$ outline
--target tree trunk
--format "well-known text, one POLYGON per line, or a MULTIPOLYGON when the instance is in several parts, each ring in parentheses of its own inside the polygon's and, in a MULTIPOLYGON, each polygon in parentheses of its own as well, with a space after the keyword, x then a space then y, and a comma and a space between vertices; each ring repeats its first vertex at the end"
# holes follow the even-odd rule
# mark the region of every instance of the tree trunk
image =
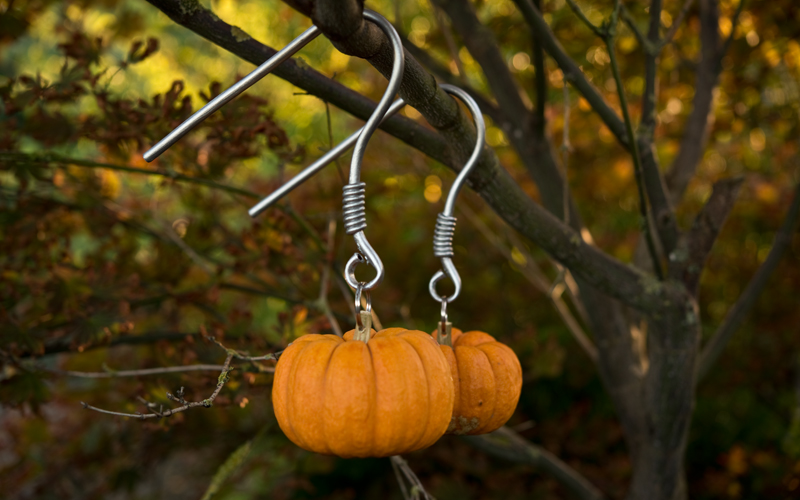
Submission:
POLYGON ((664 311, 649 315, 647 344, 648 348, 649 366, 644 379, 644 397, 641 403, 645 408, 645 434, 639 438, 640 448, 632 453, 633 478, 628 496, 628 500, 682 500, 687 498, 684 464, 684 457, 695 397, 695 372, 700 336, 699 316, 696 302, 683 286, 679 285, 672 290, 682 289, 682 293, 665 299, 664 311))

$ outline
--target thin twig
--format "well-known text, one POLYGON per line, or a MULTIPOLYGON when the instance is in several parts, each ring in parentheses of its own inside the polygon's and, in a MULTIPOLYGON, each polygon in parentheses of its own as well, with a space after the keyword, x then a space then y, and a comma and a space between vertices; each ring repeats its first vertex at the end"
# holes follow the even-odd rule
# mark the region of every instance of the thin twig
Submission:
MULTIPOLYGON (((681 9, 669 30, 661 41, 659 46, 659 50, 671 42, 680 26, 684 21, 695 0, 685 0, 685 1, 681 9)), ((743 1, 739 3, 742 5, 743 1)))
POLYGON ((717 64, 721 66, 721 60, 727 52, 734 37, 740 15, 743 10, 745 0, 740 0, 739 4, 731 21, 731 31, 725 41, 720 48, 718 56, 719 60, 717 64))
MULTIPOLYGON (((517 265, 524 277, 539 290, 547 295, 553 303, 558 313, 573 336, 592 361, 596 364, 599 356, 597 349, 585 333, 560 295, 550 293, 552 286, 531 255, 526 252, 522 246, 518 244, 517 249, 522 255, 525 261, 523 265, 517 265)), ((511 262, 515 262, 511 251, 489 227, 470 209, 463 204, 458 208, 465 216, 502 255, 511 262)))
POLYGON ((456 66, 458 76, 462 77, 466 77, 467 74, 464 68, 458 52, 458 48, 449 25, 448 25, 440 8, 436 5, 432 5, 434 12, 436 21, 445 39, 447 47, 456 66))
POLYGON ((795 189, 794 198, 780 229, 775 236, 773 245, 767 257, 734 305, 729 310, 723 322, 703 350, 699 358, 696 379, 701 380, 708 372, 734 334, 742 324, 747 314, 761 294, 770 276, 778 264, 786 250, 791 244, 792 238, 800 213, 800 182, 795 189))
POLYGON ((333 262, 336 227, 336 218, 330 217, 328 225, 328 235, 327 233, 328 249, 326 255, 326 259, 323 267, 320 286, 320 293, 318 301, 322 310, 326 316, 334 332, 337 336, 342 337, 343 335, 341 328, 332 312, 327 298, 330 279, 330 275, 333 262))
POLYGON ((570 104, 569 85, 568 81, 565 77, 563 80, 563 95, 564 121, 561 150, 562 154, 562 167, 563 183, 562 187, 563 209, 563 216, 564 224, 570 226, 569 193, 568 170, 568 164, 571 147, 569 131, 570 117, 570 104))
MULTIPOLYGON (((534 80, 535 89, 534 126, 533 132, 540 140, 544 139, 546 132, 546 115, 545 115, 547 100, 547 80, 544 57, 544 51, 541 44, 534 35, 532 38, 532 57, 535 71, 534 80)), ((535 7, 539 10, 541 0, 535 0, 535 7)))
POLYGON ((535 467, 551 476, 568 489, 577 498, 583 500, 601 500, 605 498, 601 492, 582 475, 549 451, 522 438, 518 433, 507 427, 502 427, 492 433, 481 435, 461 437, 476 448, 490 455, 515 463, 525 464, 535 467))
MULTIPOLYGON (((69 166, 106 169, 131 173, 164 177, 179 181, 197 184, 254 199, 260 199, 262 195, 245 189, 218 183, 207 179, 183 175, 172 171, 166 171, 152 170, 67 157, 53 153, 34 154, 5 151, 0 151, 0 161, 25 162, 48 164, 52 163, 69 166)), ((275 204, 274 207, 281 210, 295 220, 312 239, 319 249, 323 248, 322 242, 308 222, 287 205, 275 204)))
POLYGON ((608 50, 613 77, 615 81, 631 150, 631 155, 633 160, 635 177, 639 196, 639 206, 642 226, 655 273, 659 280, 663 280, 663 270, 659 259, 650 225, 649 208, 645 190, 641 160, 624 89, 613 44, 613 29, 604 39, 608 50))
MULTIPOLYGON (((272 353, 261 356, 251 356, 236 350, 228 348, 212 337, 206 337, 227 352, 225 363, 218 367, 220 371, 216 388, 210 397, 202 401, 194 402, 189 402, 184 399, 184 388, 182 387, 174 394, 167 392, 166 398, 182 405, 178 407, 164 410, 162 406, 158 411, 154 410, 156 405, 139 398, 152 413, 143 414, 138 412, 134 414, 117 412, 101 409, 82 402, 84 408, 106 414, 140 419, 163 418, 200 406, 208 408, 212 406, 213 402, 219 394, 222 388, 229 379, 229 374, 234 368, 230 366, 233 359, 253 362, 277 359, 280 353, 272 353)), ((211 365, 191 365, 187 367, 182 367, 136 370, 142 374, 150 374, 157 373, 152 370, 160 370, 161 373, 183 371, 198 366, 203 366, 210 370, 211 365)), ((268 367, 261 367, 254 363, 260 370, 270 372, 275 370, 268 367)), ((102 378, 99 376, 90 375, 90 378, 102 378)), ((108 375, 112 377, 120 375, 108 375)), ((126 372, 116 372, 117 374, 126 372)))
MULTIPOLYGON (((563 204, 562 209, 564 225, 570 226, 569 193, 568 170, 568 164, 570 147, 569 132, 570 105, 569 94, 569 83, 565 77, 563 80, 563 98, 564 120, 561 151, 562 198, 563 204)), ((548 293, 553 300, 562 293, 564 288, 562 285, 566 274, 566 267, 560 264, 556 263, 558 273, 553 281, 548 293)))
POLYGON ((655 52, 652 45, 639 28, 632 16, 627 8, 623 7, 621 14, 623 20, 629 28, 634 34, 643 49, 647 54, 652 56, 655 52))
MULTIPOLYGON (((334 147, 334 142, 333 138, 331 117, 330 108, 328 101, 323 101, 325 105, 326 111, 326 117, 328 134, 329 144, 329 150, 332 150, 334 147)), ((341 182, 344 183, 346 182, 346 178, 339 161, 339 157, 335 157, 333 161, 335 165, 341 182)))
POLYGON ((434 500, 432 496, 428 494, 421 482, 405 460, 399 455, 389 457, 391 461, 405 498, 416 500, 423 498, 426 500, 434 500), (399 470, 412 487, 407 491, 397 471, 399 470))
POLYGON ((202 401, 192 402, 187 402, 183 397, 183 388, 177 392, 177 396, 167 392, 167 398, 173 401, 183 403, 178 407, 155 411, 155 404, 145 402, 146 407, 154 412, 152 413, 124 413, 111 411, 98 408, 90 405, 84 402, 80 402, 83 408, 106 414, 123 417, 136 418, 141 420, 157 418, 165 418, 192 408, 201 407, 210 408, 224 385, 229 379, 229 373, 233 368, 229 366, 235 355, 229 352, 222 367, 215 390, 210 397, 202 401))
POLYGON ((244 189, 222 184, 206 179, 189 176, 170 171, 151 170, 74 158, 67 157, 53 153, 45 153, 41 154, 0 151, 0 161, 26 162, 47 164, 51 163, 88 168, 99 168, 139 174, 165 177, 175 180, 202 185, 255 199, 260 198, 258 194, 244 189))
POLYGON ((598 26, 593 24, 586 16, 581 9, 574 0, 566 0, 568 4, 573 11, 580 20, 597 36, 603 39, 605 35, 602 29, 598 26))
POLYGON ((195 371, 220 371, 224 368, 223 365, 198 364, 194 365, 167 367, 130 370, 115 370, 107 368, 102 372, 86 372, 54 369, 36 365, 37 369, 59 375, 81 378, 92 378, 94 379, 107 378, 132 377, 195 371))
POLYGON ((390 460, 395 476, 402 493, 404 500, 411 500, 404 480, 399 467, 393 457, 391 457, 390 460))
POLYGON ((213 337, 206 337, 211 341, 226 351, 230 355, 239 360, 248 361, 258 361, 277 360, 280 354, 281 353, 270 353, 265 355, 259 356, 250 356, 247 354, 240 351, 228 348, 221 343, 213 337))

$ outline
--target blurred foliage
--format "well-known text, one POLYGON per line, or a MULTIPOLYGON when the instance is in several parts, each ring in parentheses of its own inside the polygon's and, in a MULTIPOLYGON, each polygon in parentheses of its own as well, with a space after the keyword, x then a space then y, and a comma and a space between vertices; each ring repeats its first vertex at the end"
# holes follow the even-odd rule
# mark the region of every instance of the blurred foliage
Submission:
MULTIPOLYGON (((168 404, 164 394, 185 385, 193 400, 208 397, 216 382, 212 371, 121 379, 74 379, 47 372, 56 369, 99 371, 220 362, 225 354, 204 339, 208 333, 252 354, 278 351, 302 333, 331 331, 320 297, 320 281, 332 247, 332 277, 327 296, 337 321, 348 330, 352 321, 338 270, 354 248, 340 228, 328 242, 328 221, 338 218, 342 170, 332 167, 304 185, 282 205, 251 221, 245 210, 330 145, 326 104, 271 76, 238 98, 151 164, 143 163, 143 151, 252 67, 175 24, 146 3, 111 0, 0 0, 0 341, 4 356, 0 384, 0 482, 8 498, 200 498, 205 490, 217 498, 401 498, 388 460, 345 460, 309 454, 291 445, 274 424, 270 402, 270 374, 236 371, 211 410, 194 410, 160 421, 133 422, 82 410, 78 401, 120 411, 142 410, 135 395, 168 404)), ((710 336, 766 255, 798 177, 800 86, 800 8, 791 0, 747 4, 736 29, 715 102, 711 143, 678 213, 687 226, 719 178, 744 175, 747 181, 702 277, 700 300, 705 330, 710 336)), ((572 465, 613 498, 623 497, 631 471, 621 431, 599 378, 547 300, 518 272, 529 252, 552 278, 557 272, 539 248, 515 248, 509 261, 470 224, 462 221, 456 239, 456 258, 466 282, 463 294, 449 310, 457 326, 486 330, 516 349, 527 375, 519 407, 510 424, 572 465)), ((757 305, 699 392, 687 458, 691 498, 790 498, 800 490, 800 421, 796 386, 800 239, 796 238, 757 305)), ((368 147, 365 165, 371 240, 387 265, 387 278, 372 299, 384 325, 433 330, 439 307, 427 295, 427 281, 438 266, 429 249, 433 226, 452 172, 380 132, 368 147)), ((629 262, 637 242, 638 214, 630 159, 582 99, 574 98, 571 113, 570 183, 596 244, 629 262)), ((556 482, 524 467, 494 461, 450 437, 407 458, 430 492, 441 500, 483 498, 567 498, 556 482)), ((657 152, 665 168, 674 159, 691 103, 700 26, 692 14, 662 55, 657 152)), ((214 0, 209 6, 222 18, 272 47, 281 47, 308 26, 309 21, 276 0, 214 0)), ((559 39, 613 106, 617 101, 604 46, 583 27, 562 0, 544 1, 542 10, 559 39)), ((480 17, 495 33, 522 87, 534 88, 529 33, 510 0, 477 1, 480 17)), ((366 62, 340 54, 322 39, 304 49, 299 58, 355 90, 377 99, 386 83, 366 62)), ((411 40, 454 68, 445 39, 428 2, 401 2, 401 27, 411 40)), ((641 48, 628 28, 620 28, 619 49, 626 90, 634 109, 643 89, 641 48)), ((526 192, 539 196, 500 129, 490 122, 487 139, 526 192)), ((560 144, 563 113, 560 71, 548 60, 550 135, 560 144)), ((506 243, 509 230, 471 192, 462 197, 506 243)), ((334 142, 361 124, 334 108, 329 115, 334 142)), ((461 49, 470 84, 489 93, 478 65, 461 49)), ((730 34, 735 1, 721 0, 721 36, 730 34)), ((607 3, 581 2, 589 19, 602 20, 607 3)), ((625 2, 643 27, 647 1, 625 2)), ((394 3, 384 0, 370 6, 392 18, 394 3)), ((661 22, 668 29, 679 7, 669 4, 661 22)), ((405 115, 423 121, 412 109, 405 115)))

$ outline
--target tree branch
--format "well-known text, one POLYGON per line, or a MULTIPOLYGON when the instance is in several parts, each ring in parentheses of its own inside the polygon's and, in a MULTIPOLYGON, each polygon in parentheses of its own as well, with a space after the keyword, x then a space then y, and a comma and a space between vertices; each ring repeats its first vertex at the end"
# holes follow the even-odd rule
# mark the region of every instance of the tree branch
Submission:
POLYGON ((538 9, 533 5, 532 0, 514 0, 519 9, 541 46, 555 61, 564 74, 565 78, 576 88, 599 116, 613 134, 624 147, 630 148, 623 121, 608 104, 597 90, 589 81, 577 64, 566 52, 557 39, 538 9))
POLYGON ((700 28, 701 56, 697 66, 695 88, 691 112, 687 120, 679 151, 672 164, 666 177, 672 204, 677 205, 682 198, 685 190, 694 174, 708 142, 710 119, 712 115, 713 91, 717 84, 719 75, 719 61, 721 57, 719 33, 717 0, 700 0, 700 28))
POLYGON ((685 1, 682 7, 669 30, 661 41, 659 46, 659 50, 671 42, 680 26, 682 25, 689 11, 696 0, 685 0, 685 1))
POLYGON ((634 170, 639 198, 639 204, 642 228, 654 270, 657 277, 663 280, 663 272, 660 258, 656 248, 649 215, 650 211, 646 191, 642 164, 638 149, 638 141, 636 140, 621 77, 619 71, 613 43, 613 37, 608 35, 604 38, 608 50, 613 76, 616 83, 618 94, 626 128, 632 149, 631 153, 634 165, 634 170))
MULTIPOLYGON (((570 332, 583 350, 594 363, 598 363, 598 351, 587 336, 563 299, 558 295, 550 293, 553 284, 548 280, 531 255, 524 251, 524 248, 518 248, 525 260, 524 264, 518 266, 523 276, 541 292, 548 296, 570 332)), ((459 210, 503 256, 510 262, 514 262, 512 252, 488 226, 466 205, 462 205, 459 210)))
POLYGON ((447 24, 442 9, 434 7, 434 17, 445 39, 446 44, 451 54, 451 58, 456 67, 458 75, 464 79, 466 76, 466 71, 460 56, 459 56, 457 44, 450 28, 447 24))
MULTIPOLYGON (((617 139, 621 145, 630 151, 634 151, 634 147, 629 139, 625 123, 608 104, 593 85, 588 80, 573 59, 567 54, 542 16, 531 0, 514 0, 529 25, 534 35, 545 51, 554 59, 566 78, 581 94, 617 139)), ((673 211, 669 205, 663 202, 666 198, 665 188, 658 171, 658 162, 651 144, 647 143, 639 147, 645 174, 644 180, 646 189, 652 204, 655 224, 660 240, 668 252, 678 240, 677 222, 673 211)))
POLYGON ((778 264, 787 248, 790 246, 800 212, 800 183, 795 188, 794 197, 783 222, 774 239, 773 245, 767 257, 741 295, 728 312, 723 322, 700 354, 695 380, 700 381, 707 375, 710 369, 734 334, 742 324, 746 316, 760 295, 767 283, 770 276, 778 264))
POLYGON ((474 436, 463 436, 464 440, 476 448, 495 457, 515 463, 530 465, 539 469, 551 476, 559 482, 578 498, 584 500, 600 500, 604 498, 603 494, 585 478, 557 457, 548 451, 527 441, 508 427, 502 427, 498 430, 489 434, 474 436))
MULTIPOLYGON (((210 408, 223 387, 229 381, 229 374, 234 368, 230 366, 233 359, 237 359, 252 362, 260 371, 269 372, 274 372, 274 368, 266 368, 256 364, 255 361, 277 360, 282 351, 277 353, 271 353, 260 356, 250 356, 237 350, 226 347, 212 337, 206 337, 226 351, 226 358, 222 366, 212 366, 220 370, 217 384, 213 393, 209 398, 196 402, 189 402, 184 399, 184 388, 182 387, 174 394, 167 392, 166 398, 182 405, 178 407, 164 410, 163 405, 160 405, 160 409, 156 410, 156 404, 148 402, 140 397, 136 398, 154 413, 143 414, 138 412, 133 414, 117 412, 102 409, 80 402, 84 408, 106 414, 139 419, 165 418, 192 408, 201 407, 210 408)), ((68 375, 92 378, 105 378, 124 375, 118 375, 125 372, 127 376, 147 375, 151 374, 187 371, 194 367, 202 366, 206 369, 213 365, 189 365, 191 366, 172 367, 114 372, 107 377, 103 374, 79 372, 61 372, 68 375)))
POLYGON ((404 500, 436 500, 425 490, 424 486, 405 460, 399 455, 393 455, 390 459, 395 475, 402 492, 404 500), (410 485, 410 489, 407 489, 405 483, 407 480, 410 485))
POLYGON ((636 24, 636 23, 628 9, 623 6, 621 13, 621 17, 622 19, 633 33, 642 47, 645 54, 648 55, 652 54, 654 51, 650 41, 642 32, 636 24))
POLYGON ((508 120, 501 110, 482 94, 467 84, 461 77, 454 75, 446 68, 441 65, 427 52, 423 49, 415 45, 405 37, 402 37, 404 48, 435 76, 438 80, 447 83, 460 87, 474 99, 483 113, 491 117, 495 123, 502 123, 508 120))
POLYGON ((233 368, 229 366, 235 354, 229 353, 222 367, 215 390, 210 397, 202 401, 194 402, 189 402, 185 401, 183 387, 174 395, 168 392, 166 397, 172 401, 181 403, 181 406, 164 410, 162 405, 159 410, 156 410, 156 404, 147 402, 141 398, 138 399, 148 408, 154 412, 145 414, 137 412, 133 414, 117 412, 101 409, 90 405, 84 402, 80 402, 83 408, 106 414, 123 417, 136 418, 142 420, 156 418, 165 418, 192 408, 201 407, 210 408, 224 385, 229 379, 229 373, 233 368))
POLYGON ((510 122, 501 124, 502 128, 511 133, 515 130, 520 128, 526 117, 527 109, 521 97, 519 88, 515 81, 501 53, 493 33, 479 21, 473 5, 465 0, 433 0, 433 3, 443 10, 449 17, 452 25, 473 57, 480 65, 502 112, 510 122))
POLYGON ((727 52, 734 37, 739 18, 743 10, 745 0, 740 0, 739 4, 731 21, 731 31, 720 49, 719 57, 718 61, 718 65, 721 67, 722 59, 727 52))
MULTIPOLYGON (((532 36, 532 57, 535 73, 535 102, 532 127, 534 136, 544 141, 546 129, 546 121, 547 85, 547 78, 545 72, 544 51, 536 36, 532 36)), ((539 9, 541 0, 534 0, 536 9, 539 9)))
POLYGON ((328 290, 329 286, 331 269, 333 265, 335 237, 336 229, 336 220, 331 217, 328 223, 328 236, 327 234, 328 247, 320 281, 320 292, 318 301, 330 324, 332 329, 337 336, 342 337, 343 333, 340 326, 329 305, 328 298, 328 290))
MULTIPOLYGON (((114 347, 120 345, 135 345, 150 344, 162 341, 174 342, 177 341, 185 341, 187 337, 191 337, 201 335, 200 332, 179 333, 167 332, 149 332, 138 335, 126 335, 112 338, 108 343, 99 342, 81 346, 83 350, 81 352, 94 349, 114 347)), ((28 352, 22 353, 17 356, 21 359, 25 359, 35 356, 44 356, 66 352, 73 349, 72 343, 69 339, 59 338, 53 342, 45 345, 40 353, 28 352)))
POLYGON ((133 377, 164 374, 167 373, 178 373, 194 371, 220 371, 224 368, 223 365, 217 365, 200 364, 194 365, 130 370, 113 370, 109 368, 102 372, 87 372, 53 369, 37 365, 37 369, 59 375, 81 378, 91 378, 95 379, 106 378, 133 377))
MULTIPOLYGON (((652 141, 655 130, 656 121, 657 83, 657 73, 658 53, 645 51, 645 87, 642 99, 642 111, 640 127, 640 132, 651 141, 652 141)), ((662 4, 662 0, 652 0, 650 3, 650 19, 648 33, 647 37, 649 44, 654 45, 659 43, 659 29, 661 20, 662 4)))
POLYGON ((567 3, 571 9, 576 15, 597 37, 601 38, 605 38, 605 33, 600 27, 593 24, 586 16, 581 9, 574 0, 567 0, 567 3))
MULTIPOLYGON (((498 158, 490 148, 486 148, 470 178, 470 184, 504 220, 571 269, 575 277, 638 309, 655 310, 663 307, 662 296, 670 293, 667 286, 654 284, 644 275, 583 241, 579 234, 567 227, 528 197, 500 164, 498 158)), ((385 123, 394 123, 387 131, 432 157, 458 170, 471 153, 475 143, 475 132, 471 121, 460 109, 455 101, 441 90, 430 75, 407 53, 406 69, 400 94, 425 117, 446 139, 410 120, 394 117, 385 123)), ((230 26, 200 7, 189 13, 182 12, 179 0, 148 0, 154 5, 169 13, 173 19, 237 54, 259 63, 275 52, 251 39, 239 42, 233 38, 230 26)), ((276 68, 276 73, 314 94, 358 116, 372 112, 374 103, 307 68, 300 70, 291 60, 276 68)), ((336 45, 346 53, 366 58, 385 75, 391 71, 391 50, 382 32, 371 23, 363 23, 360 15, 352 21, 362 28, 349 39, 337 41, 336 45)), ((314 22, 325 29, 326 22, 314 22)), ((311 4, 304 1, 306 9, 311 4)))
POLYGON ((550 141, 543 133, 537 135, 536 130, 541 126, 535 114, 531 114, 521 96, 520 90, 509 69, 492 32, 480 22, 473 6, 465 0, 436 0, 437 4, 445 11, 473 57, 481 67, 498 102, 502 113, 507 119, 501 125, 520 159, 538 186, 543 205, 550 211, 563 219, 573 221, 572 227, 578 230, 582 227, 581 219, 573 200, 568 195, 565 201, 561 188, 563 181, 550 141), (570 208, 571 214, 565 217, 563 211, 565 206, 570 208), (528 137, 533 132, 534 141, 528 137))
POLYGON ((206 179, 184 175, 173 171, 155 170, 112 164, 62 156, 56 153, 24 153, 8 151, 0 151, 0 161, 18 163, 30 163, 49 164, 53 163, 81 167, 106 169, 131 173, 164 177, 176 180, 200 185, 255 199, 262 197, 256 193, 237 187, 222 184, 206 179))
POLYGON ((671 267, 670 272, 673 278, 683 281, 690 292, 696 296, 702 271, 709 254, 718 235, 735 203, 744 178, 737 178, 721 180, 714 184, 712 193, 709 199, 697 216, 691 229, 686 237, 685 250, 673 255, 675 265, 671 267))

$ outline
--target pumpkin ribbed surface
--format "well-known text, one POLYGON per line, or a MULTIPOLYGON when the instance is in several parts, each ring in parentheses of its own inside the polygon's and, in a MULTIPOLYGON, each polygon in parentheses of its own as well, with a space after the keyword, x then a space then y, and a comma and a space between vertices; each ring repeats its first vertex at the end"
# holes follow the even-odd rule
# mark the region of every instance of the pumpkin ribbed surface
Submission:
POLYGON ((402 454, 430 446, 444 434, 451 419, 454 395, 452 376, 448 364, 437 343, 427 333, 397 328, 391 328, 372 333, 369 343, 353 340, 353 329, 343 336, 311 334, 300 337, 283 352, 276 367, 272 395, 274 410, 280 427, 290 440, 306 450, 343 457, 380 457, 402 454))
POLYGON ((497 341, 487 333, 476 331, 464 333, 457 329, 452 329, 452 347, 445 345, 439 346, 450 364, 454 384, 455 398, 451 422, 447 430, 447 434, 481 434, 493 431, 505 424, 514 412, 521 394, 522 376, 521 366, 517 357, 511 348, 497 341))

